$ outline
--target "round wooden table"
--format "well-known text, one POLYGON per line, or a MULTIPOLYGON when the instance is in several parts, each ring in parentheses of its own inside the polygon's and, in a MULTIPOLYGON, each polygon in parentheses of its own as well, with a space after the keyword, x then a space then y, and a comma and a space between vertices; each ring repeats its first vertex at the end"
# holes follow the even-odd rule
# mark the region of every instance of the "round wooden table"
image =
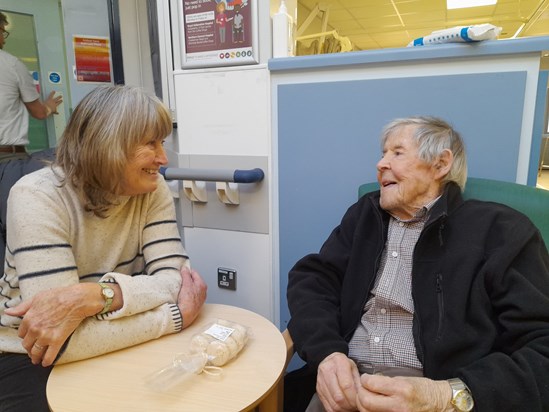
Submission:
POLYGON ((163 411, 217 411, 247 411, 257 407, 262 411, 282 411, 281 399, 282 395, 279 387, 286 359, 286 347, 282 335, 276 326, 262 316, 245 309, 219 304, 206 304, 201 313, 192 325, 180 333, 166 336, 153 341, 94 358, 54 367, 48 381, 47 395, 50 408, 55 412, 95 412, 104 410, 142 412, 163 411), (218 318, 242 324, 250 329, 250 339, 238 356, 222 367, 222 375, 212 376, 204 373, 189 376, 167 391, 156 391, 146 384, 146 378, 157 371, 172 364, 175 355, 188 350, 190 340, 194 334, 202 332, 204 328, 218 318))

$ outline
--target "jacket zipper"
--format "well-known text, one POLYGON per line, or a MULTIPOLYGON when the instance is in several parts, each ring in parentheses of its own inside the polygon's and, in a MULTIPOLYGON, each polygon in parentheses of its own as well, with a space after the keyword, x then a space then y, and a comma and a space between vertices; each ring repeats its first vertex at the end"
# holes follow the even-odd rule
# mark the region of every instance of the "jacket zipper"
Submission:
MULTIPOLYGON (((444 316, 443 312, 444 308, 442 284, 442 274, 437 274, 436 281, 437 303, 439 310, 437 333, 436 340, 439 340, 442 334, 442 325, 444 316)), ((438 233, 438 239, 441 247, 443 245, 442 230, 444 227, 444 221, 447 215, 447 214, 443 212, 436 218, 427 222, 426 223, 416 243, 416 245, 420 243, 424 234, 427 230, 438 222, 439 222, 438 233)), ((414 312, 414 326, 413 331, 417 355, 419 360, 423 363, 423 348, 421 336, 422 336, 421 324, 416 319, 417 314, 414 312)), ((416 301, 413 292, 413 286, 412 288, 412 297, 415 307, 416 301)), ((414 267, 412 267, 412 279, 414 275, 414 267)), ((414 250, 413 263, 415 262, 415 252, 414 250)))
POLYGON ((436 274, 436 291, 437 295, 438 313, 438 322, 437 335, 436 340, 440 340, 442 334, 442 330, 444 315, 444 300, 442 284, 442 274, 436 274))

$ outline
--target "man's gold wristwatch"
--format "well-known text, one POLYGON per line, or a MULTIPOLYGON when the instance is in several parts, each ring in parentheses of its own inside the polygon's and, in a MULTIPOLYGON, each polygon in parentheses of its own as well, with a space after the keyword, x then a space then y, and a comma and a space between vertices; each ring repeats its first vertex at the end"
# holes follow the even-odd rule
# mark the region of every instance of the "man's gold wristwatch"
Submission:
POLYGON ((104 314, 110 311, 111 306, 113 302, 114 294, 114 290, 110 287, 108 283, 102 283, 100 282, 99 284, 102 288, 101 292, 104 299, 105 300, 103 310, 97 314, 101 315, 104 314))
POLYGON ((453 378, 448 380, 452 390, 452 397, 451 402, 454 407, 454 409, 460 412, 468 412, 472 410, 474 406, 474 401, 471 393, 469 389, 466 385, 461 379, 457 378, 453 378))

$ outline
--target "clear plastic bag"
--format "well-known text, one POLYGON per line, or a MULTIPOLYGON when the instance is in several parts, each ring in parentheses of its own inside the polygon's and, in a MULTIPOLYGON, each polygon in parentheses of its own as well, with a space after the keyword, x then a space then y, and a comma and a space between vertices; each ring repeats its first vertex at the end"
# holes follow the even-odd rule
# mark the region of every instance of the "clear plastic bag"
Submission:
POLYGON ((205 327, 203 331, 194 335, 191 340, 189 350, 176 355, 171 365, 165 367, 146 377, 146 383, 151 389, 159 391, 166 391, 179 384, 189 377, 203 373, 210 375, 220 375, 222 371, 221 367, 238 355, 248 341, 250 333, 248 328, 237 323, 221 319, 218 319, 205 327))
POLYGON ((216 375, 221 373, 220 368, 207 366, 207 356, 204 352, 198 351, 190 351, 181 353, 175 356, 172 364, 159 370, 146 378, 146 382, 149 387, 158 391, 166 391, 179 384, 190 376, 204 372, 216 375))

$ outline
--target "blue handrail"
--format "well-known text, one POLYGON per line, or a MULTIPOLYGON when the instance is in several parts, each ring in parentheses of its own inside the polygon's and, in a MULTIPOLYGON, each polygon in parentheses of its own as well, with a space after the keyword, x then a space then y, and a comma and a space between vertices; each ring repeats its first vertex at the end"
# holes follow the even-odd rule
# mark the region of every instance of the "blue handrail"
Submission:
POLYGON ((262 181, 264 178, 264 173, 262 169, 258 168, 247 170, 202 169, 161 167, 160 172, 166 180, 181 180, 204 181, 224 182, 243 183, 254 183, 262 181))

